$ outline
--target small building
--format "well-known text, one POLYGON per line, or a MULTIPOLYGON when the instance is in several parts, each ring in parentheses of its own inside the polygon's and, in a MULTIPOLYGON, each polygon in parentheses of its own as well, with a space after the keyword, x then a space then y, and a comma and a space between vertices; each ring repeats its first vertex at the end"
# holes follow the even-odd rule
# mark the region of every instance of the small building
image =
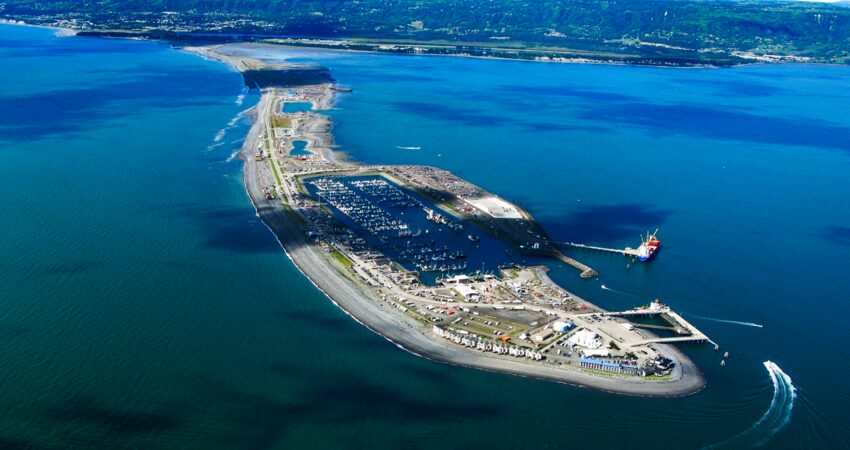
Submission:
POLYGON ((554 335, 552 331, 545 329, 533 335, 533 340, 536 342, 540 343, 545 341, 550 338, 554 335))
POLYGON ((567 322, 561 321, 557 321, 553 323, 552 328, 555 332, 563 333, 567 331, 571 328, 572 328, 573 324, 567 322))
POLYGON ((660 299, 655 299, 650 303, 649 308, 650 311, 660 311, 666 309, 666 306, 662 303, 661 303, 660 299))
POLYGON ((650 374, 663 375, 669 374, 675 366, 675 363, 670 359, 664 356, 658 355, 656 357, 646 361, 644 369, 650 374))
POLYGON ((472 281, 472 279, 467 275, 460 274, 446 279, 443 282, 446 284, 451 284, 468 283, 472 281))
POLYGON ((474 286, 466 284, 455 284, 452 288, 459 294, 466 299, 472 301, 476 301, 479 299, 480 295, 476 288, 474 286))

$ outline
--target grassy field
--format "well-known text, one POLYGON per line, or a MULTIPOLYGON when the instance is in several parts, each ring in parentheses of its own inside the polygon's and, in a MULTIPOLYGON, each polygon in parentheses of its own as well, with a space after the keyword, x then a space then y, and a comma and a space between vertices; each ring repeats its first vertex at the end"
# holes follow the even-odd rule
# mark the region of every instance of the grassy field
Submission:
MULTIPOLYGON (((634 378, 637 376, 633 375, 622 374, 614 372, 610 372, 601 370, 586 368, 582 368, 583 371, 597 375, 599 375, 617 378, 634 378)), ((650 377, 645 377, 648 378, 650 377)))
POLYGON ((350 267, 354 264, 350 259, 343 254, 337 250, 334 250, 331 254, 332 258, 345 267, 350 267))
POLYGON ((292 122, 291 118, 287 117, 279 116, 272 116, 271 120, 271 124, 273 128, 292 128, 292 122))
POLYGON ((279 175, 277 163, 272 159, 270 160, 274 177, 278 186, 282 186, 282 182, 279 175))

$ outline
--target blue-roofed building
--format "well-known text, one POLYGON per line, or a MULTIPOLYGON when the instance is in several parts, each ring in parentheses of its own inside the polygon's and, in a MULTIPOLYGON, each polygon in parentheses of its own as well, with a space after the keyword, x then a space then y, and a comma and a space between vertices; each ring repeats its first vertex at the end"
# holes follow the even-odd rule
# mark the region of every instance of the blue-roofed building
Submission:
POLYGON ((631 375, 646 376, 646 371, 633 362, 618 360, 611 360, 598 358, 584 357, 580 357, 580 366, 584 368, 631 375))

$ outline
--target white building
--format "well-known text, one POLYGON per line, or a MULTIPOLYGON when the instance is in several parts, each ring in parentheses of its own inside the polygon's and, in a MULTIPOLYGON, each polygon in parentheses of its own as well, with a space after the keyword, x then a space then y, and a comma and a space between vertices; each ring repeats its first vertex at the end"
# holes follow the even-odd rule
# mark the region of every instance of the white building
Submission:
POLYGON ((467 283, 471 281, 470 277, 466 275, 460 274, 444 280, 444 283, 448 284, 463 283, 467 283))
POLYGON ((553 323, 552 327, 554 331, 562 333, 568 331, 572 326, 573 325, 564 321, 557 321, 553 323))
POLYGON ((476 288, 474 286, 466 284, 458 284, 451 287, 456 291, 456 292, 466 299, 470 301, 476 301, 479 299, 480 295, 476 288))
POLYGON ((581 329, 568 338, 567 342, 571 345, 583 347, 590 349, 596 349, 602 346, 602 342, 597 334, 586 329, 581 329))

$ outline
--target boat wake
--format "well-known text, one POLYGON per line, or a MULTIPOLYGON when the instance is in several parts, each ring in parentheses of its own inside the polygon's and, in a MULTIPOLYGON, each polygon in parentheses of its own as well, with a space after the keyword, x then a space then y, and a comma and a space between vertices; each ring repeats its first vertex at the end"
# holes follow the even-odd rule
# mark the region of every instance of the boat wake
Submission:
POLYGON ((604 284, 601 284, 601 289, 623 295, 634 297, 639 297, 635 294, 615 289, 609 287, 604 284))
POLYGON ((695 315, 691 315, 692 317, 703 320, 716 322, 723 323, 733 324, 752 327, 759 328, 763 328, 763 325, 755 323, 731 320, 720 319, 701 316, 695 315))
POLYGON ((397 149, 408 150, 421 150, 421 147, 419 146, 396 146, 397 149))
POLYGON ((739 434, 723 442, 709 446, 708 449, 725 448, 749 448, 762 446, 766 444, 772 436, 785 426, 789 422, 797 394, 791 378, 777 365, 771 361, 764 361, 764 365, 768 372, 774 387, 774 393, 768 410, 751 427, 739 434))

